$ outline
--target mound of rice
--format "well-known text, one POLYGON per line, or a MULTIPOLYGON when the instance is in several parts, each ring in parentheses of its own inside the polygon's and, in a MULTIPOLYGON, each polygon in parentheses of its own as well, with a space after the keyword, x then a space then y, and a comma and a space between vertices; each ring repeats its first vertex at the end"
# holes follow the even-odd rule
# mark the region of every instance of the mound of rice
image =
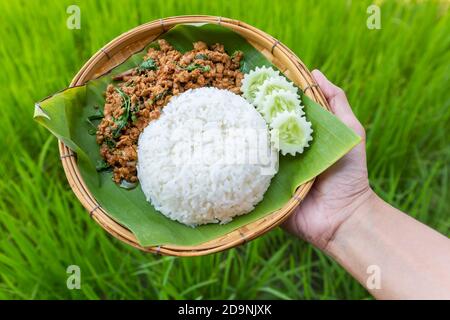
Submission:
POLYGON ((165 106, 159 119, 152 122, 145 128, 139 139, 138 146, 138 176, 143 192, 156 209, 169 218, 191 226, 212 223, 225 223, 231 221, 232 217, 251 212, 257 203, 261 201, 278 166, 277 153, 270 143, 269 132, 265 121, 252 105, 243 98, 229 91, 212 88, 201 88, 187 91, 175 97, 165 106))

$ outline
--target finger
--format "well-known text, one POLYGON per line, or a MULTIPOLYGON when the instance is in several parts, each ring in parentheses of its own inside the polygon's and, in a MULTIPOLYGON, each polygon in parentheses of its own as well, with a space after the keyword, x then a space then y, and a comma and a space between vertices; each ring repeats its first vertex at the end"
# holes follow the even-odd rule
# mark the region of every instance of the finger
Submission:
POLYGON ((333 111, 338 117, 350 114, 354 115, 353 114, 345 94, 343 90, 332 83, 318 70, 314 70, 312 73, 315 79, 319 85, 323 92, 333 111))
POLYGON ((355 130, 359 135, 364 135, 363 128, 354 114, 350 106, 344 91, 340 88, 331 82, 318 70, 313 70, 312 74, 314 78, 320 87, 326 98, 334 114, 342 121, 348 126, 355 130))

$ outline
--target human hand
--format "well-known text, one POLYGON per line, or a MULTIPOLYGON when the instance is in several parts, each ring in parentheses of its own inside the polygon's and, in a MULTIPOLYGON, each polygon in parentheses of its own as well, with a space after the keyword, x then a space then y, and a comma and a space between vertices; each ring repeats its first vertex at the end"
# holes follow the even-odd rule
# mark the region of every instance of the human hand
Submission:
POLYGON ((314 70, 312 74, 323 92, 334 114, 349 127, 362 137, 362 141, 341 159, 317 178, 307 196, 296 210, 283 225, 287 230, 311 243, 321 249, 326 250, 328 244, 340 226, 351 216, 355 213, 356 209, 374 195, 369 185, 366 161, 365 142, 365 130, 353 113, 343 90, 333 84, 318 70, 314 70))
POLYGON ((378 299, 450 299, 450 276, 448 269, 450 262, 450 242, 448 238, 391 206, 376 195, 369 186, 366 162, 365 141, 365 133, 362 126, 354 115, 342 90, 328 81, 323 74, 315 70, 313 75, 323 92, 334 114, 363 138, 361 143, 356 146, 340 160, 317 178, 306 198, 283 225, 289 231, 303 238, 324 251, 339 263, 378 299), (375 270, 373 274, 368 271, 375 270))

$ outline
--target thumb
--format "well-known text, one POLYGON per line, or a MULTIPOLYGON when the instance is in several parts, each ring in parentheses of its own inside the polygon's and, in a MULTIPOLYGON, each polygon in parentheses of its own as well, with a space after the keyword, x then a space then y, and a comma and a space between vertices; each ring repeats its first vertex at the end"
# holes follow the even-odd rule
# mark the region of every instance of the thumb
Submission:
POLYGON ((330 106, 333 113, 343 122, 357 133, 363 137, 365 136, 364 130, 362 126, 354 114, 350 106, 345 93, 341 88, 335 85, 331 82, 318 70, 313 70, 312 74, 317 83, 324 94, 330 106))

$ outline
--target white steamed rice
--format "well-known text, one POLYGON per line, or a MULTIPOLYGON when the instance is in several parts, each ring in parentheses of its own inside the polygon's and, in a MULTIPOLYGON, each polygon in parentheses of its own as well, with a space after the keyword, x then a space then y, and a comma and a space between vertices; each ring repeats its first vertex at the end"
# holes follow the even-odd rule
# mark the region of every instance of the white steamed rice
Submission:
POLYGON ((269 133, 266 123, 257 110, 243 98, 229 91, 212 88, 201 88, 188 91, 172 98, 170 102, 165 106, 159 119, 150 123, 144 130, 139 139, 138 146, 138 177, 144 194, 157 210, 172 219, 191 226, 209 223, 227 223, 234 217, 252 211, 257 203, 261 201, 276 171, 269 169, 278 167, 277 153, 270 144, 269 133))

